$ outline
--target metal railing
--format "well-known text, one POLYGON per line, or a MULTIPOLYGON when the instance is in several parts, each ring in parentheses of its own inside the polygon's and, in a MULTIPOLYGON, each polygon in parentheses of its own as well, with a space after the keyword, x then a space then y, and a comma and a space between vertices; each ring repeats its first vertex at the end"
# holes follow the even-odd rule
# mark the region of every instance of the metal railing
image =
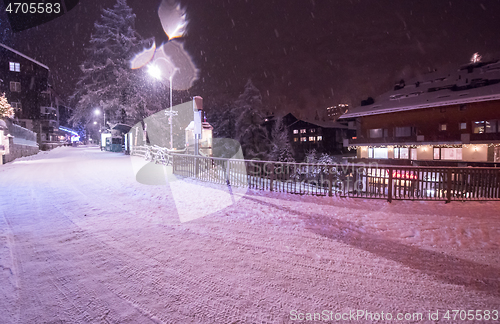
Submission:
POLYGON ((157 163, 172 164, 173 173, 179 176, 195 178, 203 181, 234 186, 288 193, 327 196, 385 199, 390 202, 394 200, 437 200, 441 201, 492 200, 500 200, 500 168, 468 167, 426 167, 379 165, 375 163, 369 164, 312 164, 230 159, 177 154, 167 154, 167 159, 162 159, 164 152, 159 147, 136 147, 133 152, 157 163))

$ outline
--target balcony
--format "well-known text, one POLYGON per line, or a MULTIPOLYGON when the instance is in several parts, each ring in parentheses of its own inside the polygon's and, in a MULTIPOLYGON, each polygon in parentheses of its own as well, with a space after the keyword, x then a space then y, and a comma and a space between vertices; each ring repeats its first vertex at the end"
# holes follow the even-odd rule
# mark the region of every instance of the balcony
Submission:
POLYGON ((41 120, 57 120, 57 118, 56 114, 41 114, 40 117, 41 120))

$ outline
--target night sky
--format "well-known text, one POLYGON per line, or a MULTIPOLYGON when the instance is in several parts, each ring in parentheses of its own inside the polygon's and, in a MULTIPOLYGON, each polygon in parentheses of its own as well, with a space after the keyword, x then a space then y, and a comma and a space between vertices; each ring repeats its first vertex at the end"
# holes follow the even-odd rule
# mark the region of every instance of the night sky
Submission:
MULTIPOLYGON (((468 1, 446 1, 424 0, 413 1, 363 0, 339 1, 329 0, 184 0, 189 23, 187 36, 182 40, 201 72, 200 79, 189 92, 177 96, 202 95, 209 106, 235 100, 250 77, 262 94, 265 107, 270 110, 298 112, 309 116, 317 110, 320 114, 326 107, 345 102, 357 107, 361 100, 370 96, 374 97, 390 89, 395 81, 438 69, 454 68, 467 63, 474 52, 479 52, 485 60, 500 58, 500 0, 468 1)), ((13 47, 49 66, 54 74, 56 89, 65 96, 69 96, 79 75, 79 65, 84 59, 84 48, 88 42, 95 20, 99 18, 100 9, 114 6, 115 0, 82 0, 78 6, 66 15, 42 26, 15 34, 13 47)), ((155 37, 158 42, 167 40, 156 12, 160 1, 128 0, 136 15, 136 29, 144 38, 155 37)))

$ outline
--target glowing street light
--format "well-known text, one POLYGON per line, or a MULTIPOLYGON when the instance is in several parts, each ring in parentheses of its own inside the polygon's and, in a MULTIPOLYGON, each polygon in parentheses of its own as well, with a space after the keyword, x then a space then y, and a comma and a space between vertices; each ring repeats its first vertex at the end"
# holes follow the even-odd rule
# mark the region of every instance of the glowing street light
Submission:
MULTIPOLYGON (((169 111, 165 111, 165 115, 169 117, 170 131, 170 149, 173 149, 173 116, 177 116, 178 112, 172 110, 173 103, 172 98, 173 98, 172 91, 172 80, 173 76, 178 69, 176 68, 173 72, 169 77, 169 82, 170 98, 170 107, 169 111)), ((163 84, 161 81, 162 74, 160 69, 159 69, 157 65, 153 64, 149 64, 151 65, 148 65, 148 73, 154 78, 158 80, 163 84)))
MULTIPOLYGON (((105 111, 103 109, 103 117, 104 127, 106 127, 105 115, 105 111)), ((99 115, 100 113, 100 111, 97 107, 94 111, 95 116, 96 115, 99 115)), ((95 125, 95 122, 94 123, 95 125)))

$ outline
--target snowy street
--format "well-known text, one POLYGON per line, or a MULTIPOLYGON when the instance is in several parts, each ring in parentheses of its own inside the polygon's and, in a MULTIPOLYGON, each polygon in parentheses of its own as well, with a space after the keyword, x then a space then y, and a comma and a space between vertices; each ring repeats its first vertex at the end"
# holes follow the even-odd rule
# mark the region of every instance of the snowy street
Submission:
MULTIPOLYGON (((390 313, 394 323, 398 314, 403 314, 402 323, 433 323, 428 314, 438 312, 439 322, 463 322, 444 319, 447 310, 480 310, 483 317, 487 310, 492 319, 475 321, 493 323, 500 320, 500 202, 425 202, 348 199, 291 195, 259 191, 235 192, 238 197, 233 204, 200 218, 185 222, 179 220, 170 185, 145 185, 136 181, 130 157, 119 153, 101 152, 98 147, 60 147, 0 166, 0 323, 286 323, 303 322, 314 313, 322 313, 318 323, 349 322, 368 323, 377 322, 373 316, 390 313), (360 314, 360 318, 335 320, 335 315, 360 314), (406 313, 412 316, 422 313, 422 319, 403 320, 406 313)), ((222 192, 229 189, 207 184, 195 185, 201 189, 214 187, 222 192)))

